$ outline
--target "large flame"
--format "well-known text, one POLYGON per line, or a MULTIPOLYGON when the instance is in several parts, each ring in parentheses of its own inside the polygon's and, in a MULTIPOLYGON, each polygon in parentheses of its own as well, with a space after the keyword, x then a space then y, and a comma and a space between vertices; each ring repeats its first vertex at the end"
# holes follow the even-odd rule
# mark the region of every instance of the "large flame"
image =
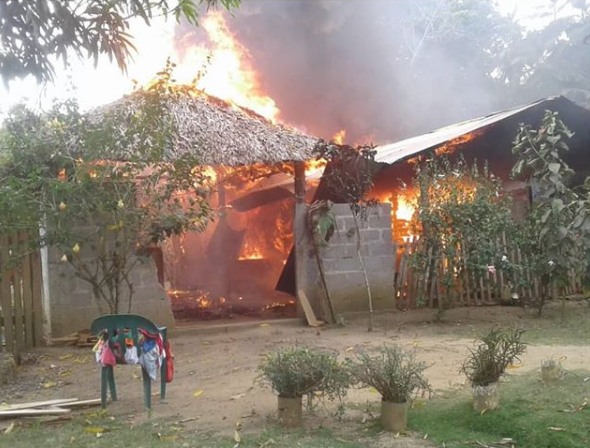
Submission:
POLYGON ((344 129, 342 129, 336 133, 332 136, 331 141, 336 144, 341 145, 343 144, 346 137, 346 130, 344 129))
MULTIPOLYGON (((175 78, 182 83, 195 83, 196 87, 206 93, 245 108, 249 109, 274 122, 278 119, 279 110, 274 101, 262 91, 258 74, 254 70, 250 53, 237 39, 228 26, 222 12, 218 11, 210 11, 202 22, 202 27, 206 32, 210 42, 210 47, 183 44, 187 39, 182 39, 178 44, 177 58, 179 63, 175 71, 175 78)), ((186 38, 190 38, 193 34, 187 34, 186 38)))
POLYGON ((412 221, 416 212, 416 208, 412 199, 415 195, 415 192, 409 191, 390 193, 388 192, 379 196, 378 201, 382 203, 387 203, 391 204, 392 233, 394 239, 400 240, 406 243, 419 239, 419 235, 415 235, 412 231, 412 221))
POLYGON ((415 207, 408 198, 404 196, 398 195, 397 200, 397 206, 395 212, 395 216, 397 220, 411 221, 414 215, 415 211, 415 207))

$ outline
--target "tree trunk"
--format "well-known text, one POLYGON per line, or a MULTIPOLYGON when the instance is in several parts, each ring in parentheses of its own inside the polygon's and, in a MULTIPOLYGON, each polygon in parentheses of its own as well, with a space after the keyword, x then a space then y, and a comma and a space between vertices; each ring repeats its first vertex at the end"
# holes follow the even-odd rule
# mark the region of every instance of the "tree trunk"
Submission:
POLYGON ((357 214, 351 209, 355 225, 356 230, 357 242, 357 254, 363 275, 368 298, 369 310, 369 319, 368 330, 370 333, 373 329, 373 302, 367 273, 365 264, 361 252, 361 242, 360 227, 359 229, 357 214))

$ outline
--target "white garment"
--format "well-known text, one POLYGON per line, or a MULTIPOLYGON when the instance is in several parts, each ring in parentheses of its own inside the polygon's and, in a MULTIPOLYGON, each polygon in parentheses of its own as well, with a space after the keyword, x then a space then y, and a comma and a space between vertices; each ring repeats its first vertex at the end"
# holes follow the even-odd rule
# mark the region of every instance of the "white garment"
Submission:
POLYGON ((161 358, 157 344, 153 349, 147 352, 143 352, 139 358, 139 363, 146 371, 151 379, 155 381, 157 377, 157 373, 160 367, 161 363, 161 358))
POLYGON ((137 347, 133 346, 131 347, 126 347, 125 355, 124 356, 126 365, 127 364, 134 365, 134 364, 138 364, 139 362, 137 351, 137 347))

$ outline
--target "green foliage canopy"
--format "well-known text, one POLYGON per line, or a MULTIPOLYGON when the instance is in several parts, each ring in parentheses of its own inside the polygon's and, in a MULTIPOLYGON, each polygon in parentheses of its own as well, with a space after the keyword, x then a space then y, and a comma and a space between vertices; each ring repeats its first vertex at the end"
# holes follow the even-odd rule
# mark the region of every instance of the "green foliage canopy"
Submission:
POLYGON ((170 161, 165 161, 163 155, 175 128, 165 117, 169 96, 184 94, 169 87, 170 65, 160 75, 159 80, 151 88, 134 93, 144 99, 138 112, 124 117, 106 112, 103 120, 91 120, 80 114, 75 103, 58 104, 46 115, 37 115, 23 108, 17 108, 6 123, 2 146, 8 158, 0 170, 0 206, 0 227, 6 234, 25 229, 34 236, 42 226, 40 238, 32 243, 37 246, 52 246, 62 254, 62 261, 71 265, 77 277, 90 284, 100 311, 105 305, 111 314, 130 309, 134 291, 132 272, 149 250, 173 235, 204 229, 211 218, 208 197, 210 180, 194 154, 188 154, 170 161), (141 150, 130 153, 126 161, 114 159, 112 149, 114 144, 124 144, 132 139, 141 150), (129 123, 128 129, 119 142, 113 142, 114 126, 121 119, 129 123))
POLYGON ((158 16, 174 16, 178 22, 182 18, 193 24, 198 24, 200 6, 214 7, 219 3, 228 9, 238 7, 241 0, 116 0, 112 1, 94 0, 36 0, 32 1, 12 0, 0 1, 0 75, 6 83, 16 78, 23 78, 32 74, 39 82, 54 81, 56 59, 62 58, 65 63, 73 53, 78 56, 93 59, 96 64, 100 55, 106 55, 111 61, 115 60, 121 70, 125 71, 128 63, 134 52, 133 38, 130 34, 130 19, 137 17, 149 25, 152 19, 158 16))

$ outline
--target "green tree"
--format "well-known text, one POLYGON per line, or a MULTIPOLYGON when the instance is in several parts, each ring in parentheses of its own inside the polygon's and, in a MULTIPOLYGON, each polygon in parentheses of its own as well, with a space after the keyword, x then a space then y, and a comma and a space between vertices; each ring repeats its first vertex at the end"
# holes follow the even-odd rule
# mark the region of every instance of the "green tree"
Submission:
POLYGON ((114 59, 122 71, 126 70, 127 64, 135 49, 130 31, 130 18, 141 18, 148 26, 156 16, 174 16, 178 22, 182 18, 193 24, 198 24, 201 7, 211 8, 219 4, 228 9, 239 6, 240 0, 88 0, 5 0, 0 3, 0 75, 6 84, 11 80, 32 75, 40 82, 53 81, 55 72, 55 62, 61 58, 65 63, 72 54, 82 57, 93 59, 96 64, 100 55, 107 55, 110 60, 114 59))
POLYGON ((551 95, 562 94, 588 107, 590 106, 590 53, 587 48, 590 38, 590 3, 583 0, 563 0, 550 2, 550 7, 544 11, 541 7, 541 17, 549 19, 547 25, 540 29, 527 32, 521 39, 513 41, 502 53, 502 59, 498 66, 496 74, 498 81, 507 88, 510 97, 517 98, 519 103, 532 101, 551 95))
POLYGON ((10 157, 0 169, 0 230, 9 233, 23 229, 40 236, 30 240, 34 246, 50 246, 60 253, 62 262, 70 265, 75 275, 90 285, 100 312, 116 313, 130 310, 134 292, 132 270, 149 255, 149 250, 169 237, 183 232, 204 230, 210 219, 210 208, 208 204, 208 177, 200 167, 196 156, 191 153, 171 160, 166 157, 175 128, 169 119, 167 105, 186 93, 170 86, 170 67, 166 68, 152 87, 134 92, 130 98, 138 105, 132 110, 103 110, 99 117, 82 116, 74 103, 57 104, 47 115, 38 115, 19 107, 6 123, 2 146, 10 157), (134 151, 125 151, 130 142, 134 142, 134 151), (122 146, 116 147, 115 138, 122 146), (119 123, 126 123, 124 130, 119 123), (40 225, 43 231, 36 233, 40 225))
MULTIPOLYGON (((530 176, 534 190, 533 206, 528 221, 528 233, 534 258, 534 269, 551 291, 551 295, 556 296, 570 281, 570 273, 574 271, 582 275, 586 270, 590 245, 590 197, 589 193, 590 180, 586 180, 585 188, 580 189, 572 188, 569 182, 574 172, 560 156, 569 149, 566 141, 573 135, 555 112, 546 111, 540 129, 534 129, 529 125, 521 125, 513 151, 519 158, 513 169, 513 176, 530 176)), ((541 314, 545 301, 545 297, 540 297, 538 309, 541 314)))

